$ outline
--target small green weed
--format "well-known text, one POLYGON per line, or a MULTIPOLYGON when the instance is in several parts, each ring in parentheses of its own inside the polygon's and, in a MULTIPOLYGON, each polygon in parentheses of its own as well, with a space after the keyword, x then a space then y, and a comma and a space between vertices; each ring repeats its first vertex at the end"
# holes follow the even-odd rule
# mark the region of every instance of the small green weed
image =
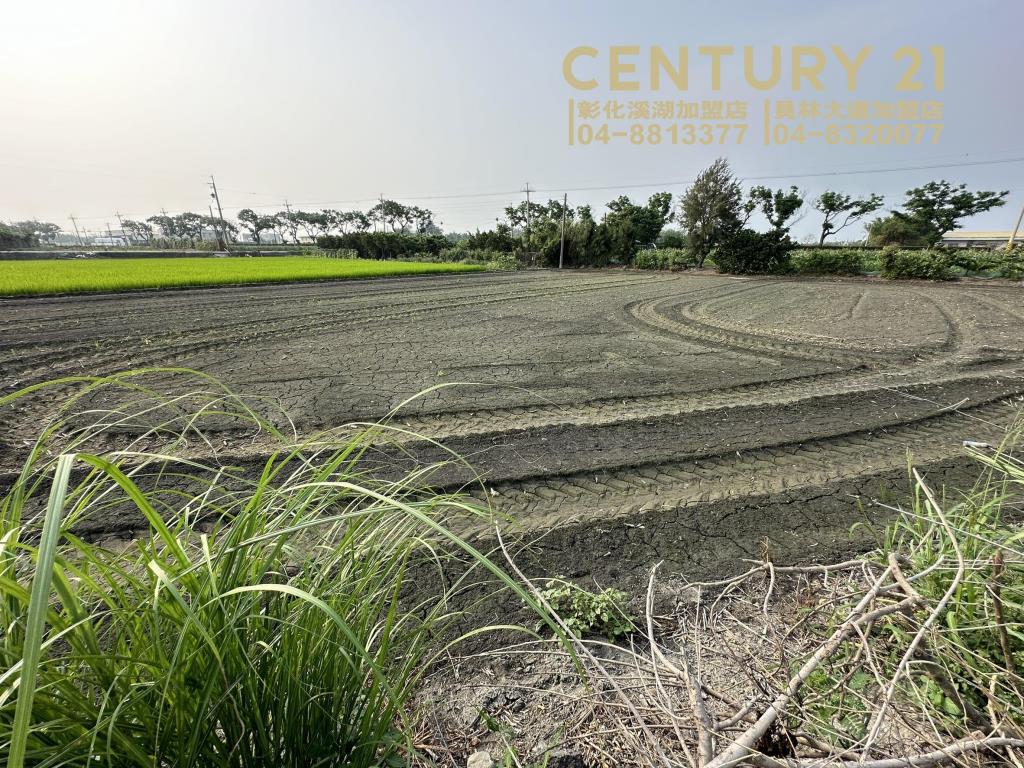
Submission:
POLYGON ((626 613, 624 606, 627 596, 622 591, 611 588, 606 588, 597 593, 589 591, 573 583, 562 580, 549 580, 541 594, 552 610, 560 616, 568 628, 576 635, 593 634, 601 634, 611 639, 626 635, 635 629, 632 617, 626 613))

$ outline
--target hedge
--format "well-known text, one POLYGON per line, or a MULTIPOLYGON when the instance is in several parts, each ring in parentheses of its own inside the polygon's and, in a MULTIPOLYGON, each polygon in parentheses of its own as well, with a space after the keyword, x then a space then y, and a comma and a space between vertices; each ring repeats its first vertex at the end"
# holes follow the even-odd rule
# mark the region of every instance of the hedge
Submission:
POLYGON ((354 250, 360 258, 381 259, 394 259, 421 253, 438 254, 443 250, 449 248, 451 244, 443 235, 427 234, 412 234, 393 232, 362 232, 337 235, 327 235, 317 238, 317 246, 326 251, 354 250))
POLYGON ((797 274, 813 274, 860 275, 867 271, 864 253, 859 249, 836 248, 799 249, 790 253, 790 269, 797 274))
POLYGON ((693 252, 685 248, 665 248, 639 250, 633 261, 633 266, 638 269, 664 270, 669 269, 685 269, 696 266, 697 260, 693 252))

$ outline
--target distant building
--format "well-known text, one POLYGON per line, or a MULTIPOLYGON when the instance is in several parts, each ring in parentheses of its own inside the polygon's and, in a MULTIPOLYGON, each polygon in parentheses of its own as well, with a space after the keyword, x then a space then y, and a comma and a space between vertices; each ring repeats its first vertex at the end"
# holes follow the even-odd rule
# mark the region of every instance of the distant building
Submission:
MULTIPOLYGON (((962 248, 997 248, 1007 244, 1011 235, 1010 231, 964 231, 954 230, 943 235, 942 244, 949 247, 962 248)), ((1024 240, 1024 234, 1018 233, 1017 242, 1024 240)))
MULTIPOLYGON (((271 245, 278 245, 284 242, 277 233, 271 230, 265 230, 260 233, 260 244, 271 245)), ((243 231, 238 234, 237 242, 242 243, 255 243, 255 240, 250 232, 243 231)))
POLYGON ((116 236, 94 236, 89 239, 92 245, 115 247, 124 247, 129 245, 127 238, 116 236))

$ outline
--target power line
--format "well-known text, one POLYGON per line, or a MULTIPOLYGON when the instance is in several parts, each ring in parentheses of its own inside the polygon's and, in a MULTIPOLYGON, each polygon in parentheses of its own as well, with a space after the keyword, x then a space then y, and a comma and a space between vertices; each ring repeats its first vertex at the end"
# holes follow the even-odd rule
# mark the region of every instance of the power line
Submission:
MULTIPOLYGON (((1009 158, 983 161, 882 168, 816 172, 794 174, 762 175, 741 177, 745 181, 784 179, 795 179, 898 172, 972 166, 1004 164, 1024 162, 1024 157, 1009 158)), ((619 189, 630 189, 646 187, 659 187, 692 184, 694 179, 648 183, 581 187, 537 189, 538 192, 589 191, 603 191, 619 189)))
MULTIPOLYGON (((824 178, 857 175, 882 174, 953 168, 1011 164, 1024 162, 1024 155, 1004 158, 943 163, 931 163, 914 165, 870 168, 852 168, 829 171, 813 171, 805 173, 767 174, 741 177, 743 181, 754 181, 788 179, 824 178)), ((692 185, 694 179, 675 179, 655 182, 623 183, 566 187, 531 188, 529 192, 554 193, 604 191, 692 185)), ((418 201, 427 200, 470 200, 495 197, 512 197, 522 193, 524 189, 496 191, 415 195, 395 195, 393 199, 418 201)), ((284 207, 322 206, 379 202, 378 197, 364 197, 341 200, 331 200, 272 203, 236 207, 228 210, 240 210, 245 207, 264 209, 284 207)), ((75 217, 79 219, 104 220, 109 214, 93 216, 75 217)), ((463 203, 468 208, 474 203, 463 203)))
MULTIPOLYGON (((848 169, 832 171, 816 171, 804 173, 769 174, 743 177, 745 181, 784 179, 795 179, 884 173, 1005 164, 1024 162, 1024 156, 1016 157, 948 163, 927 164, 882 168, 848 169)), ((676 180, 668 181, 614 184, 590 186, 534 188, 530 191, 543 193, 599 191, 687 185, 693 183, 694 179, 676 180)), ((522 193, 524 189, 454 194, 410 195, 395 195, 395 199, 414 200, 465 199, 487 197, 510 196, 522 193)), ((351 204, 375 201, 377 198, 367 197, 344 200, 306 201, 294 204, 298 206, 311 206, 345 204, 351 204)), ((269 208, 274 207, 278 204, 272 203, 253 207, 269 208)))

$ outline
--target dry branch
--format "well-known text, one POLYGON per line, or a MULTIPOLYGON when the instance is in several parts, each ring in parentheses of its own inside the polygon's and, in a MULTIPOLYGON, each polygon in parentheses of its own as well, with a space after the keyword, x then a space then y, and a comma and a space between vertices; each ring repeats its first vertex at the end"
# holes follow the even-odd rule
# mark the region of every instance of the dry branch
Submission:
POLYGON ((930 768, 951 763, 961 758, 983 752, 1024 747, 1024 740, 1000 737, 956 741, 941 749, 926 753, 902 757, 867 760, 834 760, 830 758, 826 761, 816 758, 772 758, 757 756, 750 758, 749 763, 767 768, 841 768, 930 768))

